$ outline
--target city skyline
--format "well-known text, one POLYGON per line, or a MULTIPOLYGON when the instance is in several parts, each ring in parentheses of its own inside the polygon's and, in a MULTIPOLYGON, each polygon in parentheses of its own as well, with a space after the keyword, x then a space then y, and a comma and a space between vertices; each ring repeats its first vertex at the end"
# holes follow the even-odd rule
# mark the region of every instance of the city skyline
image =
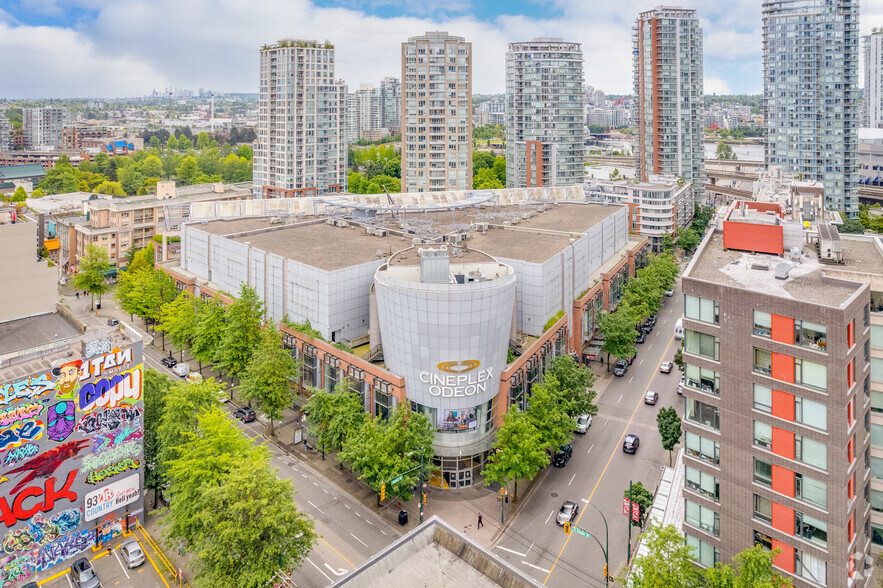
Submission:
MULTIPOLYGON (((337 75, 352 88, 398 73, 402 40, 425 31, 442 30, 469 39, 474 43, 475 93, 502 93, 505 88, 505 53, 509 44, 541 36, 565 38, 582 44, 585 57, 585 81, 612 94, 631 94, 631 28, 635 14, 661 3, 629 1, 610 6, 563 0, 473 3, 469 0, 414 3, 386 0, 373 7, 359 0, 299 0, 295 2, 264 1, 240 6, 209 6, 199 2, 177 3, 165 0, 148 5, 138 0, 126 0, 93 8, 77 0, 18 0, 0 10, 0 51, 9 56, 4 84, 4 98, 139 97, 160 86, 208 87, 220 92, 257 92, 259 46, 285 38, 302 38, 333 42, 338 54, 337 75)), ((708 94, 761 93, 761 10, 754 0, 741 0, 722 7, 708 0, 701 0, 683 6, 697 11, 704 32, 705 62, 705 90, 708 94)), ((860 34, 868 34, 872 25, 883 22, 883 6, 863 4, 860 34)))

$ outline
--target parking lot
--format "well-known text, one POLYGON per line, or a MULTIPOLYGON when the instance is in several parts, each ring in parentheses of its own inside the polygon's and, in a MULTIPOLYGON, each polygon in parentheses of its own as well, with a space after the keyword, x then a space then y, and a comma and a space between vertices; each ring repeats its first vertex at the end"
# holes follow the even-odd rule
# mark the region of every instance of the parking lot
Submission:
POLYGON ((117 539, 112 542, 114 549, 110 555, 105 549, 98 551, 88 550, 80 556, 67 560, 62 564, 21 582, 35 581, 43 588, 75 588, 75 584, 69 574, 71 564, 80 557, 86 557, 91 561, 103 587, 119 586, 123 587, 154 588, 170 588, 179 584, 171 579, 173 571, 161 552, 154 548, 154 544, 146 534, 139 529, 131 535, 117 539), (117 547, 130 539, 138 540, 147 557, 141 566, 131 569, 126 569, 125 560, 117 547))

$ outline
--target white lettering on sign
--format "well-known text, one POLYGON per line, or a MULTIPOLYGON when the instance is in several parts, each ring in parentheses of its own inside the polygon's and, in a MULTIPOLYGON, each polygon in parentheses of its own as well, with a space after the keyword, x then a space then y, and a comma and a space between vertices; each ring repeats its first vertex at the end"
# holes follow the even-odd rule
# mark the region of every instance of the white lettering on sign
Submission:
POLYGON ((451 374, 441 375, 428 372, 420 372, 419 377, 420 381, 425 384, 430 384, 429 389, 430 395, 446 398, 456 398, 473 396, 487 391, 487 383, 493 379, 493 368, 487 368, 477 372, 457 375, 451 374))
POLYGON ((84 502, 86 507, 85 520, 90 521, 137 500, 140 496, 140 482, 138 473, 112 483, 98 490, 86 494, 84 502))

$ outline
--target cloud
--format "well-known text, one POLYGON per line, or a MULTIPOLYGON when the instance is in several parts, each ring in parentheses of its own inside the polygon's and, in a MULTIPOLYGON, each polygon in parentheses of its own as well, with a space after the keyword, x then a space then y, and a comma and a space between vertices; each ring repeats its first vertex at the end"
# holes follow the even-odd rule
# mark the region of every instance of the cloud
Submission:
POLYGON ((733 93, 729 83, 725 80, 713 77, 704 77, 704 93, 708 94, 729 95, 733 93))

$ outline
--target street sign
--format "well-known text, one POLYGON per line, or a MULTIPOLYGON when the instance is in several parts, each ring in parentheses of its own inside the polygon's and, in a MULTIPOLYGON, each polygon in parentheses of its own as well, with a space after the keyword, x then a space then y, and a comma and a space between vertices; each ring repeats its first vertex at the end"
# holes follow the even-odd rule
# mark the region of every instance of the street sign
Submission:
POLYGON ((390 485, 393 485, 399 482, 403 479, 403 476, 398 476, 396 477, 390 481, 390 485))
POLYGON ((588 538, 591 538, 591 534, 589 533, 585 530, 577 526, 573 525, 571 525, 571 530, 576 533, 588 538))

